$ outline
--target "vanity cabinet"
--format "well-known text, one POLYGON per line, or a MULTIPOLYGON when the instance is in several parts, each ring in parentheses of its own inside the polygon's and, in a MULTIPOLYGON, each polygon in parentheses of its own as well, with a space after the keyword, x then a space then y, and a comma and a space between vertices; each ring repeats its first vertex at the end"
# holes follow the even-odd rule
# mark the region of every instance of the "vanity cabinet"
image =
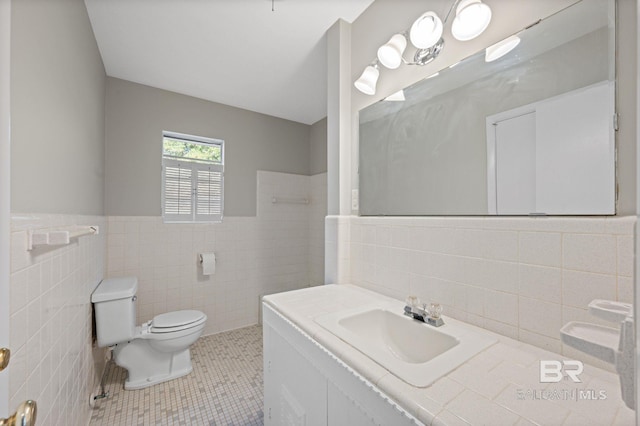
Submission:
POLYGON ((265 303, 263 311, 264 375, 264 422, 265 426, 286 425, 388 425, 392 424, 400 426, 421 424, 412 416, 392 402, 374 386, 356 373, 348 366, 271 307, 265 303))
POLYGON ((327 425, 327 380, 313 364, 279 333, 267 323, 263 323, 264 349, 264 407, 265 425, 305 425, 312 426, 327 425))

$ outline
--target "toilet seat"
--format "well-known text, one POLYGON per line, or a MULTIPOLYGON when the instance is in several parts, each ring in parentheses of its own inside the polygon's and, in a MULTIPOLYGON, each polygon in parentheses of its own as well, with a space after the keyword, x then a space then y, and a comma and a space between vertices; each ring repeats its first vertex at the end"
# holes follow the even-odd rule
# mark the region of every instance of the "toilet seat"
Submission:
POLYGON ((207 318, 205 314, 199 311, 193 310, 179 310, 158 315, 150 322, 149 333, 170 333, 179 331, 199 326, 205 322, 207 318))

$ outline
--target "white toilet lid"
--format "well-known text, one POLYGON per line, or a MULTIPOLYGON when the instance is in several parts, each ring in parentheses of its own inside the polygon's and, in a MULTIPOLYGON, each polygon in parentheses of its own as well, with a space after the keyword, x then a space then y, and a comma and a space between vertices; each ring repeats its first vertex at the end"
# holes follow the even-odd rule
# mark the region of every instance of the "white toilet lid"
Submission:
POLYGON ((206 320, 206 315, 200 311, 194 310, 182 310, 180 311, 174 311, 158 315, 151 321, 151 332, 162 333, 177 331, 196 326, 202 323, 206 320))

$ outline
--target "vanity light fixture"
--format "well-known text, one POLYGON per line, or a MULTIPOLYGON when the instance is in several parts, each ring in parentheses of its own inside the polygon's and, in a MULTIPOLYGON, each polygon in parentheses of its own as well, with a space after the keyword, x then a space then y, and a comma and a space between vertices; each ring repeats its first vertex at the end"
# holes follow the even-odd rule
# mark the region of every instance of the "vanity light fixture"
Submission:
POLYGON ((438 57, 445 44, 443 36, 444 27, 455 8, 455 16, 451 30, 454 37, 461 41, 471 40, 481 34, 489 25, 491 18, 491 8, 480 0, 454 0, 443 22, 434 11, 427 11, 416 19, 409 30, 395 34, 383 45, 377 50, 377 59, 371 64, 366 67, 362 74, 354 83, 355 87, 363 93, 374 96, 379 75, 379 64, 390 69, 397 69, 403 62, 407 65, 426 65, 438 57), (417 50, 411 63, 402 57, 408 45, 408 39, 417 50))
POLYGON ((514 35, 503 40, 485 49, 485 62, 491 62, 500 58, 508 53, 516 47, 520 43, 521 39, 517 36, 514 35))
POLYGON ((374 63, 366 67, 362 74, 354 84, 356 88, 364 94, 371 95, 375 94, 377 82, 379 77, 379 68, 376 60, 374 63))

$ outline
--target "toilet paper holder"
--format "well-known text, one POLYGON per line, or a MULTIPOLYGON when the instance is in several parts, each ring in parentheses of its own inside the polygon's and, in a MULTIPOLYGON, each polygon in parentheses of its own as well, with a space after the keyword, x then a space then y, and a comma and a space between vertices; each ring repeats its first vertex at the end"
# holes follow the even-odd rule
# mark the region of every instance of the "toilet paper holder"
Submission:
POLYGON ((199 263, 202 268, 203 275, 211 275, 215 273, 216 263, 216 258, 215 253, 211 252, 212 253, 199 253, 199 263))

